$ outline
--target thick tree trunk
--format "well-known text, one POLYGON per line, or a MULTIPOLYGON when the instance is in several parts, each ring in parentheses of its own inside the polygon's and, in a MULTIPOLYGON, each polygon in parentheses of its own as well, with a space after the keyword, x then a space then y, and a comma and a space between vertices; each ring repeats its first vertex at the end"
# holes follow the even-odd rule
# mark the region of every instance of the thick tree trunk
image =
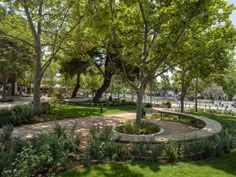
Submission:
MULTIPOLYGON (((111 59, 110 60, 109 56, 106 57, 105 65, 105 69, 104 78, 102 86, 98 89, 94 98, 93 97, 93 102, 99 102, 100 98, 101 98, 103 93, 107 90, 110 85, 114 71, 111 71, 111 67, 110 67, 112 63, 111 59)), ((110 55, 111 58, 113 55, 110 55)))
POLYGON ((94 98, 93 97, 93 102, 99 102, 100 98, 101 98, 103 93, 106 91, 109 86, 110 85, 113 74, 112 72, 106 71, 105 70, 105 75, 104 80, 102 85, 98 90, 94 98))
POLYGON ((39 49, 36 53, 35 60, 36 64, 35 62, 34 78, 34 82, 33 99, 33 114, 36 115, 40 115, 40 92, 41 76, 41 50, 39 49))
POLYGON ((72 93, 72 96, 70 97, 75 98, 80 87, 80 77, 81 73, 78 73, 77 75, 77 79, 76 84, 72 93))
POLYGON ((195 97, 195 110, 197 113, 198 109, 198 78, 196 78, 196 84, 195 97))
POLYGON ((6 81, 4 81, 2 82, 3 86, 2 84, 3 89, 2 94, 2 99, 5 100, 6 100, 6 81))
POLYGON ((141 127, 142 115, 143 99, 144 89, 142 86, 137 92, 137 102, 136 117, 136 127, 139 128, 141 127))

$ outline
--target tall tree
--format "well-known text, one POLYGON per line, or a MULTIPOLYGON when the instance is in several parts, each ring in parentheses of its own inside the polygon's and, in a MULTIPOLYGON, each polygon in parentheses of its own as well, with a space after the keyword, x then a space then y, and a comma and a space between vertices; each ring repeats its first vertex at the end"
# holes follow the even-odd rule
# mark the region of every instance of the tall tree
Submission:
POLYGON ((22 19, 26 20, 28 24, 27 28, 31 33, 30 38, 32 39, 28 40, 24 39, 17 36, 14 30, 6 31, 6 28, 1 28, 0 32, 5 35, 16 39, 21 41, 30 46, 34 49, 35 55, 34 84, 33 105, 33 110, 34 114, 40 114, 40 86, 42 78, 47 68, 50 64, 55 58, 61 49, 61 47, 64 42, 69 34, 79 25, 82 18, 84 14, 81 9, 83 8, 83 2, 74 1, 70 0, 66 1, 54 0, 42 1, 44 0, 15 0, 13 1, 6 1, 5 6, 9 6, 5 9, 13 10, 20 15, 22 19))
POLYGON ((27 67, 32 65, 33 60, 32 59, 31 54, 32 56, 32 52, 31 50, 20 43, 6 37, 4 37, 0 36, 0 54, 1 52, 0 59, 0 81, 2 84, 3 88, 2 99, 6 99, 6 86, 7 82, 11 79, 13 75, 17 75, 19 77, 25 72, 27 67))
MULTIPOLYGON (((182 1, 178 0, 174 1, 146 1, 136 0, 134 1, 120 1, 115 14, 116 19, 114 24, 119 29, 114 32, 120 35, 116 35, 122 47, 118 49, 123 63, 131 63, 139 68, 139 72, 138 79, 134 82, 131 81, 126 77, 127 82, 129 82, 137 92, 137 102, 136 125, 139 129, 141 123, 142 107, 143 97, 145 86, 153 79, 162 74, 171 68, 187 60, 192 60, 192 56, 181 52, 186 43, 200 34, 201 34, 202 30, 206 30, 212 25, 218 24, 229 19, 222 18, 222 14, 228 16, 234 7, 230 6, 224 0, 216 1, 202 1, 198 0, 190 1, 182 1), (175 57, 181 54, 185 57, 175 57)), ((125 76, 127 72, 125 67, 123 67, 125 76)))

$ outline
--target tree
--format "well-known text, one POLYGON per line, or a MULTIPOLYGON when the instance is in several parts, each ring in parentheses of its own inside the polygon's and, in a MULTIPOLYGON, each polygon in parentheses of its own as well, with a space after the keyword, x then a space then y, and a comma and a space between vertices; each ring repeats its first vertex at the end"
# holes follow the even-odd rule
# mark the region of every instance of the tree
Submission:
POLYGON ((192 59, 191 57, 187 57, 187 53, 182 53, 181 51, 188 41, 195 39, 195 37, 201 34, 202 30, 206 30, 217 21, 222 21, 221 16, 221 11, 224 14, 229 13, 234 8, 228 5, 225 1, 200 1, 196 0, 192 1, 182 1, 178 0, 174 1, 144 1, 136 0, 134 1, 120 1, 114 11, 115 20, 113 24, 117 27, 114 30, 115 35, 121 47, 117 49, 122 59, 122 63, 131 63, 139 68, 139 72, 138 79, 134 82, 130 81, 127 76, 126 68, 123 66, 124 73, 124 77, 137 92, 137 102, 136 125, 139 129, 141 123, 142 107, 143 98, 145 86, 153 79, 179 64, 192 59), (176 54, 185 56, 184 58, 176 57, 176 54))
POLYGON ((224 91, 227 95, 230 101, 231 99, 232 101, 233 96, 236 95, 236 69, 235 62, 234 62, 231 67, 227 69, 225 73, 220 72, 214 75, 213 76, 211 80, 212 81, 216 83, 220 86, 222 86, 224 91))
MULTIPOLYGON (((31 33, 29 41, 24 38, 19 38, 16 34, 14 30, 9 30, 9 31, 4 28, 0 29, 0 32, 4 35, 8 36, 21 41, 33 48, 35 55, 34 82, 33 109, 34 114, 40 114, 40 86, 42 78, 46 70, 50 64, 55 58, 61 49, 62 45, 67 38, 70 33, 79 25, 83 15, 82 8, 83 10, 83 2, 72 1, 68 0, 69 1, 50 0, 46 1, 40 0, 29 0, 31 1, 23 0, 16 0, 12 1, 6 1, 5 6, 9 6, 6 9, 14 10, 16 12, 20 11, 19 15, 28 23, 27 30, 31 33)), ((22 29, 18 30, 21 31, 22 29)))
POLYGON ((27 70, 25 69, 29 66, 32 66, 32 59, 31 57, 32 53, 29 48, 26 47, 20 43, 12 40, 6 37, 4 37, 0 36, 0 54, 1 52, 0 59, 0 81, 2 84, 3 88, 2 99, 5 100, 6 98, 6 85, 8 81, 12 76, 13 75, 17 75, 18 77, 27 70))
POLYGON ((64 72, 65 77, 74 77, 72 76, 76 75, 76 83, 73 90, 71 97, 74 98, 75 98, 79 88, 80 88, 80 80, 81 74, 85 72, 89 66, 90 64, 88 60, 83 60, 82 58, 78 58, 82 56, 77 56, 77 58, 72 58, 69 60, 64 61, 64 62, 65 63, 61 64, 62 68, 61 70, 63 74, 64 72))
POLYGON ((207 79, 212 78, 215 74, 219 73, 223 73, 227 71, 231 64, 233 60, 233 50, 235 46, 235 29, 232 24, 228 19, 228 12, 220 14, 214 18, 217 18, 211 22, 215 25, 206 26, 207 28, 201 29, 201 33, 197 34, 191 34, 192 37, 183 45, 181 52, 177 53, 175 57, 186 58, 192 58, 191 61, 187 61, 182 63, 177 66, 176 71, 178 75, 177 80, 181 81, 180 82, 181 88, 181 111, 184 112, 184 99, 187 93, 188 88, 194 83, 195 85, 195 108, 197 112, 198 84, 198 80, 206 81, 207 79), (186 53, 188 54, 183 55, 182 52, 186 53), (226 23, 222 23, 223 20, 226 23))
MULTIPOLYGON (((97 91, 94 98, 93 97, 93 102, 99 102, 100 99, 103 93, 107 90, 110 85, 112 78, 115 72, 114 61, 115 57, 112 53, 107 52, 104 54, 105 56, 102 55, 101 54, 100 59, 103 59, 104 63, 104 72, 102 69, 98 70, 102 73, 103 77, 103 82, 101 86, 97 91)), ((98 68, 100 67, 99 65, 98 68)), ((101 61, 100 63, 102 63, 101 61)))

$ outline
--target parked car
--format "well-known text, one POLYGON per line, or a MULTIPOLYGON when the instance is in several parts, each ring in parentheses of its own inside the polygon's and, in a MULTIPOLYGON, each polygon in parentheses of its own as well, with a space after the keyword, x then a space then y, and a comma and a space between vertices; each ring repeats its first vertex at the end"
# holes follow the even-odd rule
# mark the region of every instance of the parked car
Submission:
POLYGON ((236 102, 235 102, 230 106, 235 107, 236 107, 236 102))

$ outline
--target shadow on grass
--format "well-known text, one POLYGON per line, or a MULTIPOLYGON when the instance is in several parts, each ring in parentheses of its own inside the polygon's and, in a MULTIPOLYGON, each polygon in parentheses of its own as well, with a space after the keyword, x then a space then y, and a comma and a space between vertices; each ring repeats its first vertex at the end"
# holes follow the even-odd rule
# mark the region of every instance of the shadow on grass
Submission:
POLYGON ((146 165, 142 163, 109 163, 107 164, 102 164, 86 168, 76 170, 72 170, 65 173, 60 177, 64 177, 109 177, 143 177, 147 176, 138 168, 147 168, 151 167, 153 171, 158 171, 159 169, 157 165, 155 167, 151 165, 151 166, 146 165))
POLYGON ((220 157, 209 160, 205 160, 192 162, 170 163, 158 163, 142 162, 120 163, 113 163, 101 164, 86 168, 73 169, 64 173, 59 177, 157 177, 155 176, 162 177, 197 177, 201 176, 206 177, 231 177, 236 176, 236 170, 235 166, 236 162, 236 151, 233 152, 220 157))
POLYGON ((228 174, 230 174, 234 176, 236 176, 236 150, 235 150, 232 152, 219 157, 213 158, 215 159, 200 161, 192 164, 202 167, 207 166, 208 166, 218 170, 223 171, 228 174))
POLYGON ((64 104, 66 105, 60 105, 51 110, 51 114, 55 116, 67 118, 75 118, 84 117, 95 116, 112 113, 116 113, 126 111, 130 111, 135 109, 135 106, 133 105, 121 106, 107 106, 102 108, 102 112, 101 113, 101 109, 99 106, 85 105, 68 105, 64 104))

